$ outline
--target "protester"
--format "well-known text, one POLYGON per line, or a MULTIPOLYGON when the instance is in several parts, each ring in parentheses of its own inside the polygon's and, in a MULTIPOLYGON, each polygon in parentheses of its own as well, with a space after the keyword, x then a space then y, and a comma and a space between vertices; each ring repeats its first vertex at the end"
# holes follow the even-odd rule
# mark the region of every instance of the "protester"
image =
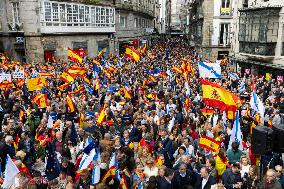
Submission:
POLYGON ((186 40, 181 37, 175 37, 164 40, 153 40, 150 47, 144 45, 139 52, 131 47, 132 54, 115 55, 102 53, 94 58, 86 57, 82 60, 77 56, 69 57, 69 61, 45 62, 35 62, 25 64, 7 59, 0 63, 0 73, 13 75, 15 71, 24 70, 23 78, 12 77, 11 81, 0 81, 0 149, 1 173, 7 170, 14 183, 8 182, 8 176, 0 175, 5 185, 27 188, 54 188, 59 189, 105 188, 116 189, 120 188, 137 189, 147 188, 151 189, 194 188, 198 189, 217 188, 279 188, 279 183, 283 184, 282 161, 281 154, 268 153, 260 157, 252 152, 252 128, 261 125, 269 127, 283 123, 284 92, 283 81, 269 80, 261 76, 250 75, 241 70, 233 72, 229 63, 222 65, 222 78, 200 78, 198 62, 206 62, 194 48, 189 48, 186 40), (253 91, 259 96, 264 108, 263 116, 250 101, 250 95, 253 91), (223 86, 222 91, 236 99, 235 104, 228 105, 229 99, 221 101, 218 95, 216 85, 223 86), (208 95, 216 103, 211 105, 205 95, 205 80, 214 90, 208 95), (137 56, 141 59, 136 62, 133 56, 137 56), (265 179, 260 181, 265 173, 265 179))

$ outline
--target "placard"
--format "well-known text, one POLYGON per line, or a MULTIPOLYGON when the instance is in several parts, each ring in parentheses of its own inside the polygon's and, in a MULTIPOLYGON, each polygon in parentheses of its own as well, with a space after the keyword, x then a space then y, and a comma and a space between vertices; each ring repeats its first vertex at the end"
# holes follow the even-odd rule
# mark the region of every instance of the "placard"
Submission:
POLYGON ((2 74, 4 73, 0 74, 0 82, 7 81, 11 82, 11 74, 2 74))
POLYGON ((17 78, 21 79, 24 78, 24 70, 17 70, 19 71, 15 71, 12 75, 12 77, 16 79, 17 78))

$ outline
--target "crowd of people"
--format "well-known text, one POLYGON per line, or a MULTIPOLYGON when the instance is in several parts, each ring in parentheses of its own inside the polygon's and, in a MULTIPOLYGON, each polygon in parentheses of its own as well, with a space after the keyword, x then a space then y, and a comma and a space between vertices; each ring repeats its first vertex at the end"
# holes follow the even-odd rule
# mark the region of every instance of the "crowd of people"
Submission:
MULTIPOLYGON (((37 77, 38 73, 48 73, 52 75, 45 78, 47 83, 41 90, 28 91, 25 82, 13 78, 13 88, 1 88, 0 102, 0 147, 1 173, 5 172, 7 155, 10 156, 19 171, 11 188, 20 189, 42 189, 46 188, 61 189, 116 189, 120 188, 137 189, 215 189, 219 188, 234 189, 280 189, 284 187, 283 165, 281 154, 268 153, 262 157, 251 152, 251 127, 259 125, 249 103, 252 80, 254 80, 256 92, 265 104, 265 112, 264 125, 280 125, 283 120, 284 106, 284 84, 273 79, 267 81, 264 77, 249 75, 236 70, 237 79, 230 78, 228 73, 232 71, 228 62, 222 65, 222 79, 209 79, 241 97, 242 105, 238 107, 241 113, 240 119, 243 141, 229 144, 234 118, 226 118, 226 128, 219 108, 205 106, 203 99, 197 63, 202 60, 194 49, 189 50, 188 44, 181 38, 171 38, 164 42, 154 41, 141 56, 139 62, 135 62, 125 55, 112 55, 95 57, 96 61, 86 57, 82 64, 72 61, 57 63, 35 63, 28 65, 8 61, 1 64, 1 73, 13 73, 16 68, 24 67, 27 78, 37 77), (84 77, 76 76, 71 83, 62 87, 67 82, 59 76, 73 66, 85 68, 84 77), (221 147, 215 152, 199 146, 200 136, 207 136, 221 143, 221 147), (186 76, 173 70, 172 67, 181 67, 184 62, 192 67, 192 74, 186 76), (32 99, 39 94, 47 94, 47 106, 42 108, 32 99), (97 156, 82 170, 83 160, 94 149, 97 156), (69 95, 74 103, 74 110, 71 110, 66 100, 69 95), (239 94, 239 87, 243 81, 246 89, 239 94), (50 118, 53 119, 50 127, 50 118), (107 74, 106 69, 111 70, 107 74), (114 172, 110 171, 114 167, 114 172)), ((1 174, 2 181, 10 175, 1 174)))

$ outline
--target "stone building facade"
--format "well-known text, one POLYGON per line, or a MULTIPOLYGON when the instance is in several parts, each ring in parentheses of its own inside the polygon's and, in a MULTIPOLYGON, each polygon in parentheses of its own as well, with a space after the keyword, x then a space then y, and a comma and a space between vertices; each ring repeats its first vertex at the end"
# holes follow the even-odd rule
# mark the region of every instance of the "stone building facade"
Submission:
POLYGON ((100 0, 94 1, 76 0, 3 0, 0 3, 1 12, 0 13, 0 51, 17 60, 28 62, 41 62, 49 60, 50 57, 54 57, 58 61, 67 59, 67 49, 71 48, 81 54, 86 54, 91 57, 95 56, 102 48, 106 48, 108 52, 117 54, 123 51, 123 44, 133 45, 136 39, 145 42, 145 37, 150 36, 153 31, 154 5, 154 0, 100 0), (96 2, 91 5, 90 2, 96 2))
POLYGON ((189 25, 190 37, 190 44, 196 48, 200 52, 203 59, 207 59, 214 62, 217 60, 222 59, 229 56, 231 49, 231 37, 232 33, 231 24, 233 20, 233 9, 232 4, 237 0, 192 0, 189 13, 190 15, 190 21, 189 25))
POLYGON ((234 33, 232 42, 232 58, 236 66, 240 67, 242 70, 249 69, 251 73, 262 75, 272 72, 275 79, 277 75, 284 75, 283 71, 284 67, 284 1, 272 0, 243 0, 235 3, 233 26, 234 33))

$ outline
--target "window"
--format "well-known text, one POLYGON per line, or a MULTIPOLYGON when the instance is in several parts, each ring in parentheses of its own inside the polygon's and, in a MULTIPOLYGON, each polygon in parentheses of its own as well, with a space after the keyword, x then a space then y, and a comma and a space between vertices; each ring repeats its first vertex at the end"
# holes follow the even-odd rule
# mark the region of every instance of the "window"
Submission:
POLYGON ((19 8, 19 2, 13 2, 12 5, 12 11, 13 19, 13 23, 20 23, 19 8))
POLYGON ((230 44, 229 40, 230 36, 230 24, 228 23, 223 23, 221 24, 220 25, 220 30, 219 39, 219 43, 220 45, 224 45, 225 46, 230 44))
POLYGON ((115 23, 115 18, 114 20, 115 15, 114 8, 110 7, 105 7, 79 4, 49 1, 47 0, 43 0, 42 3, 43 11, 41 21, 43 25, 48 26, 69 26, 78 27, 82 26, 91 27, 114 27, 115 23))
POLYGON ((231 0, 222 0, 221 9, 220 14, 223 15, 230 15, 231 14, 230 1, 231 0))
POLYGON ((137 28, 138 28, 138 19, 136 18, 134 18, 134 27, 137 28))
POLYGON ((120 16, 120 27, 124 27, 125 29, 126 25, 126 17, 122 16, 120 16))

